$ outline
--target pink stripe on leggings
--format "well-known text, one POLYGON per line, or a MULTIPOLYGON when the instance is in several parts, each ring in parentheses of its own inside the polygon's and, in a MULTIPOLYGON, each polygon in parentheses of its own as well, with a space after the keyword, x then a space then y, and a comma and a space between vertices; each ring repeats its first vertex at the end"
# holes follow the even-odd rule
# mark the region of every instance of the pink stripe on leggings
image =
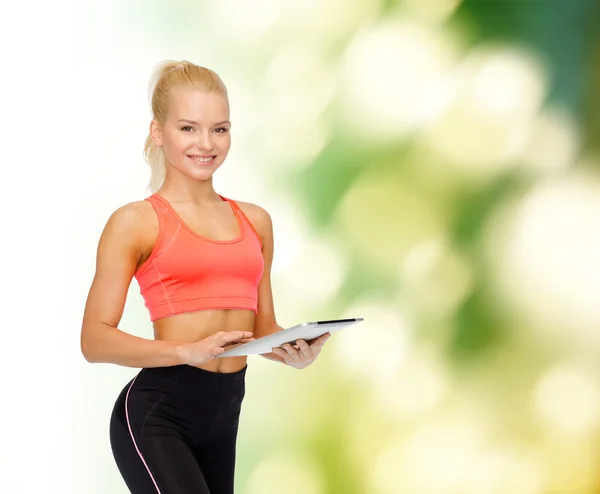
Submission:
POLYGON ((158 494, 160 494, 160 490, 147 464, 138 448, 132 431, 128 413, 128 401, 129 393, 134 383, 137 378, 137 374, 128 389, 126 396, 125 403, 126 420, 127 420, 128 427, 134 446, 148 473, 157 490, 158 494))

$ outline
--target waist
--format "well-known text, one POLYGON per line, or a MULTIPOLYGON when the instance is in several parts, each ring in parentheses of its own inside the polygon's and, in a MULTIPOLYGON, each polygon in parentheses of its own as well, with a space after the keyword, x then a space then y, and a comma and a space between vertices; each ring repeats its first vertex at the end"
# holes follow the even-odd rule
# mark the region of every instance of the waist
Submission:
POLYGON ((247 369, 247 364, 233 372, 214 372, 199 368, 187 365, 177 365, 179 366, 148 368, 141 369, 137 381, 149 385, 153 383, 157 385, 164 383, 163 387, 170 387, 172 383, 176 383, 180 390, 188 388, 192 390, 202 389, 207 392, 212 389, 217 390, 224 390, 231 387, 245 383, 245 377, 247 369))
MULTIPOLYGON (((250 310, 226 309, 218 310, 203 310, 179 314, 154 321, 154 335, 156 340, 165 340, 191 342, 202 340, 220 331, 254 331, 254 312, 250 310)), ((228 357, 213 359, 199 366, 187 366, 192 368, 217 373, 229 373, 239 371, 246 365, 247 356, 228 357)))

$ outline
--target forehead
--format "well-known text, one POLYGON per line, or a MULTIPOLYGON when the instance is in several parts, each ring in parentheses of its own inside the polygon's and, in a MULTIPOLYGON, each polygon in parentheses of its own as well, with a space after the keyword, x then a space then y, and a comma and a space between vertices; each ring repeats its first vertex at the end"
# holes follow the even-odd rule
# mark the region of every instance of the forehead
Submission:
POLYGON ((229 120, 229 109, 226 98, 218 92, 206 92, 194 89, 175 88, 170 91, 169 97, 168 120, 188 119, 196 121, 209 123, 215 121, 229 120))

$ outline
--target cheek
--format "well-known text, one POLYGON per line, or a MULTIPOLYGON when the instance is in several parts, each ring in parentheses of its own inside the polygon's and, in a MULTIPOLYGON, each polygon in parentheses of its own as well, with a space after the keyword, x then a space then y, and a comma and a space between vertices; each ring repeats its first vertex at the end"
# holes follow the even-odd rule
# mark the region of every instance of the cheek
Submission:
POLYGON ((223 137, 223 138, 220 143, 220 147, 225 150, 229 150, 229 149, 231 145, 231 137, 228 135, 227 137, 223 137))
POLYGON ((164 146, 169 148, 173 152, 179 152, 188 148, 190 145, 191 138, 184 134, 174 134, 167 137, 169 138, 165 140, 164 146))

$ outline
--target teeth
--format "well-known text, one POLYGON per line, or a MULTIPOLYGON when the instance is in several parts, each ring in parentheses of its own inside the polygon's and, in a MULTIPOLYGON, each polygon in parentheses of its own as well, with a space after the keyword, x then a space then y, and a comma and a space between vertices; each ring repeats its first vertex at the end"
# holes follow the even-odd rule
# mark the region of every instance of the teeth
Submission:
POLYGON ((190 157, 193 159, 198 162, 208 162, 212 160, 214 158, 212 157, 205 158, 195 157, 190 157))

